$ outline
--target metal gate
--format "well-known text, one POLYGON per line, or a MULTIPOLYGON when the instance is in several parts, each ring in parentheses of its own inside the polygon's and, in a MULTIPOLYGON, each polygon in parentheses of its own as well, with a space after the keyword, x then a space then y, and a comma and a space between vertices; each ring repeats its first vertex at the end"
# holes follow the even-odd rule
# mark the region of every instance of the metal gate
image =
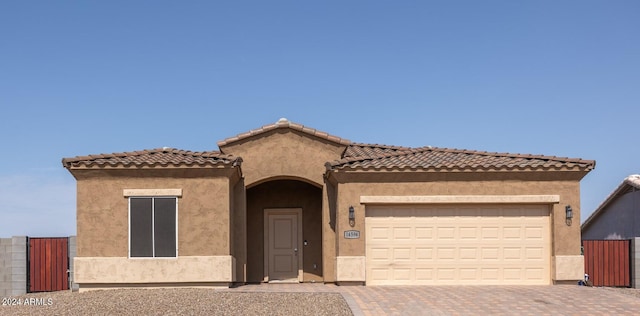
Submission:
POLYGON ((585 273, 589 274, 590 278, 590 282, 594 286, 627 287, 631 286, 630 248, 630 240, 582 240, 583 245, 585 266, 585 273))
POLYGON ((68 237, 60 238, 28 238, 28 259, 27 284, 28 292, 40 292, 65 290, 69 289, 68 272, 69 267, 68 252, 68 237))

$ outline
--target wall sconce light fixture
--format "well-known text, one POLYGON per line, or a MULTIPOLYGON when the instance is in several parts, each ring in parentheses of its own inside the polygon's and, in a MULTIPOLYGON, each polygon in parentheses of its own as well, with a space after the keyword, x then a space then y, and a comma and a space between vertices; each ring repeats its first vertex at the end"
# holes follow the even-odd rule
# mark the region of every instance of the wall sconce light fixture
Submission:
POLYGON ((349 223, 351 227, 355 226, 355 210, 353 206, 350 206, 348 210, 349 210, 348 216, 349 220, 349 223))
POLYGON ((573 216, 573 211, 570 205, 566 205, 565 207, 566 223, 569 227, 571 225, 573 216))

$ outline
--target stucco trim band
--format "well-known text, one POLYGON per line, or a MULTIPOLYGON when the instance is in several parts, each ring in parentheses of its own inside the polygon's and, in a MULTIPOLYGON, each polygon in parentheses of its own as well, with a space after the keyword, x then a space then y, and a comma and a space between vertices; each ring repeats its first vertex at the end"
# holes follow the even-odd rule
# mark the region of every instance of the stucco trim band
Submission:
POLYGON ((214 283, 234 281, 235 258, 231 256, 185 256, 174 258, 138 258, 132 259, 125 257, 74 257, 74 282, 82 285, 83 283, 94 284, 139 283, 196 283, 209 282, 214 283))
POLYGON ((140 196, 171 196, 182 197, 182 189, 123 189, 123 197, 140 196))
POLYGON ((139 283, 132 284, 132 283, 104 284, 106 283, 96 284, 83 283, 81 288, 78 289, 78 292, 85 292, 99 290, 128 289, 134 288, 151 289, 162 289, 185 288, 221 289, 227 289, 230 287, 230 283, 226 282, 203 282, 201 283, 155 283, 151 284, 139 283))
POLYGON ((352 281, 365 282, 365 256, 338 256, 336 259, 336 281, 343 281, 354 282, 352 281))
POLYGON ((573 281, 578 280, 582 280, 584 277, 584 257, 581 255, 572 255, 567 256, 557 256, 553 257, 555 268, 555 274, 554 281, 565 281, 569 280, 573 281))
POLYGON ((554 204, 560 202, 560 195, 425 195, 423 196, 360 196, 360 204, 460 204, 464 203, 483 204, 554 204))

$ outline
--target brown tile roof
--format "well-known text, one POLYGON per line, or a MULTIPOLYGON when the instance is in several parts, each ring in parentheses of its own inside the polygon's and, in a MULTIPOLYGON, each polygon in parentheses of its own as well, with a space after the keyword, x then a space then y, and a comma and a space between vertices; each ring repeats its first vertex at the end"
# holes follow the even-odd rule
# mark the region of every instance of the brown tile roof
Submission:
POLYGON ((353 157, 372 158, 395 153, 404 152, 411 150, 411 148, 407 147, 394 146, 373 144, 354 143, 347 147, 343 155, 343 158, 349 157, 353 157))
POLYGON ((196 152, 188 151, 165 147, 156 149, 117 153, 82 156, 61 159, 64 167, 69 169, 76 168, 93 168, 116 167, 174 167, 185 166, 192 167, 196 166, 200 167, 233 165, 241 162, 241 159, 230 155, 226 155, 216 151, 196 152))
POLYGON ((282 118, 275 123, 263 126, 263 127, 245 132, 218 142, 217 145, 220 147, 239 141, 277 129, 282 128, 286 128, 298 131, 313 136, 343 145, 347 145, 351 144, 351 141, 311 128, 307 127, 303 125, 288 121, 286 118, 282 118))
MULTIPOLYGON (((509 171, 514 170, 578 170, 589 171, 595 167, 595 161, 552 156, 516 154, 429 147, 412 148, 408 147, 373 144, 353 143, 349 141, 281 118, 278 122, 217 142, 220 147, 276 129, 284 128, 298 131, 345 146, 341 159, 326 163, 327 168, 334 170, 464 170, 472 171, 489 170, 509 171)), ((237 165, 242 162, 241 158, 215 151, 196 152, 167 148, 85 156, 63 159, 62 163, 67 169, 80 168, 97 168, 110 167, 114 168, 141 167, 194 167, 237 165)))
POLYGON ((558 170, 563 169, 591 171, 595 166, 595 161, 552 156, 514 154, 430 147, 412 148, 392 147, 386 146, 378 147, 374 145, 354 144, 345 151, 345 155, 342 159, 328 163, 326 167, 336 170, 358 169, 363 170, 558 170))

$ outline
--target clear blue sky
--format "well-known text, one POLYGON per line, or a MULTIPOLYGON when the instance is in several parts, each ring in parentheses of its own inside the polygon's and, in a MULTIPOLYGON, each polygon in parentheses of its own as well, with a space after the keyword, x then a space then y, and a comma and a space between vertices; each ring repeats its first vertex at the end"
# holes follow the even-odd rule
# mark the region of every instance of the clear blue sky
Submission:
POLYGON ((504 1, 33 1, 0 1, 0 135, 2 142, 0 161, 0 235, 59 236, 75 234, 75 180, 60 164, 63 157, 156 148, 166 146, 195 151, 217 149, 216 141, 277 121, 280 117, 358 142, 411 146, 431 146, 505 152, 553 155, 597 160, 597 168, 581 181, 582 221, 630 174, 640 173, 640 147, 637 143, 640 93, 640 1, 504 1))

